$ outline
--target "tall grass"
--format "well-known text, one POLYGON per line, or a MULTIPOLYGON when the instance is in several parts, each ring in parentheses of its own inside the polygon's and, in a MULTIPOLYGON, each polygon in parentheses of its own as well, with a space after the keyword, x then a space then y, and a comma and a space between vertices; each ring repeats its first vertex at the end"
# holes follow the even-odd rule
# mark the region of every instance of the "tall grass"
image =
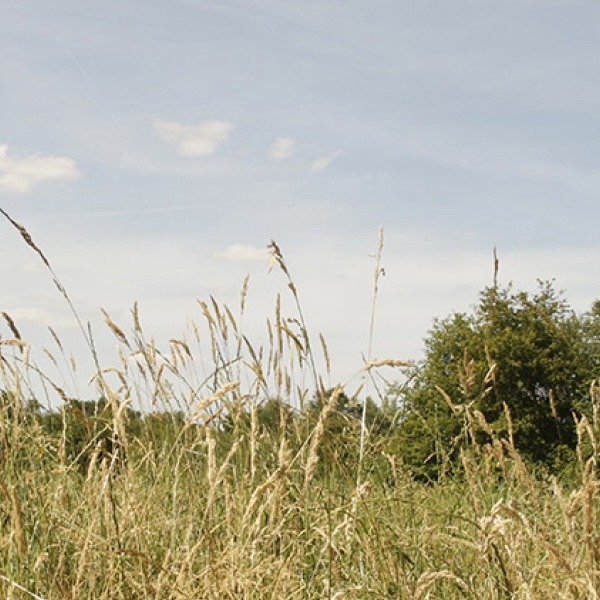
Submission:
MULTIPOLYGON (((162 349, 144 332, 137 306, 132 312, 132 325, 116 324, 107 312, 104 318, 119 347, 115 364, 98 368, 99 393, 105 398, 93 416, 78 411, 59 385, 38 371, 28 356, 29 348, 9 314, 4 316, 9 337, 0 340, 0 595, 7 598, 70 599, 280 599, 467 598, 596 598, 599 590, 598 485, 597 472, 600 393, 593 385, 594 422, 578 422, 581 453, 569 484, 531 472, 509 439, 499 439, 489 430, 490 442, 479 446, 475 440, 461 452, 463 474, 428 485, 414 480, 402 463, 402 452, 375 444, 360 444, 361 421, 337 410, 345 386, 325 391, 317 372, 303 315, 283 316, 279 302, 268 324, 269 346, 255 348, 242 331, 245 289, 235 312, 212 298, 199 304, 202 322, 193 326, 190 338, 174 338, 162 349), (62 402, 59 432, 46 428, 23 382, 41 376, 62 402), (84 439, 74 455, 69 440, 78 426, 84 439), (275 399, 275 418, 266 422, 259 412, 275 399), (209 344, 208 357, 199 348, 206 338, 209 344), (146 411, 134 420, 133 409, 146 411)), ((483 414, 453 404, 466 427, 487 429, 483 414)), ((276 258, 296 299, 297 293, 279 249, 276 258)), ((403 362, 370 360, 363 368, 368 371, 403 362)))

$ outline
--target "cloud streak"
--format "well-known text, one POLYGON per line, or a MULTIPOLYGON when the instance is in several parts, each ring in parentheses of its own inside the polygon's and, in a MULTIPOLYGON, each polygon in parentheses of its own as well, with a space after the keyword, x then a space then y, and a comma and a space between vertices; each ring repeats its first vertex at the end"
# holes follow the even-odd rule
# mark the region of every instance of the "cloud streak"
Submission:
POLYGON ((267 252, 266 248, 258 248, 252 245, 238 244, 233 244, 225 249, 214 253, 213 256, 218 259, 235 262, 242 261, 266 261, 267 257, 267 252))
POLYGON ((328 168, 335 159, 342 154, 341 149, 332 153, 318 158, 310 163, 310 169, 314 171, 320 171, 328 168))
POLYGON ((174 147, 179 155, 186 157, 199 157, 211 155, 215 153, 219 145, 227 141, 233 128, 233 124, 226 121, 209 121, 196 125, 188 125, 172 121, 156 121, 154 125, 155 131, 161 139, 174 147))
POLYGON ((269 158, 276 160, 282 160, 290 157, 294 153, 295 147, 295 142, 294 138, 288 137, 279 137, 269 146, 269 158))
POLYGON ((17 307, 8 311, 9 316, 16 321, 26 321, 38 323, 45 326, 68 327, 77 327, 77 322, 74 318, 62 315, 42 308, 34 307, 17 307))
POLYGON ((8 192, 27 193, 40 182, 52 180, 76 180, 80 175, 75 163, 72 159, 64 157, 32 155, 22 158, 13 158, 8 156, 8 145, 0 145, 0 192, 8 192))

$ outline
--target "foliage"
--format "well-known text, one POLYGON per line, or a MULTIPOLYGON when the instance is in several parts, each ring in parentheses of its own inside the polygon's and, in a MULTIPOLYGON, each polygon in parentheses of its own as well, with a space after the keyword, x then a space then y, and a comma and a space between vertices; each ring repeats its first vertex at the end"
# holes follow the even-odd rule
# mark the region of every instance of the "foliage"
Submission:
MULTIPOLYGON (((436 322, 426 341, 426 356, 424 362, 413 374, 413 384, 403 396, 403 413, 397 443, 406 449, 404 459, 418 473, 433 478, 456 463, 460 448, 468 443, 472 430, 464 420, 454 418, 467 407, 480 411, 491 428, 505 439, 511 437, 519 451, 531 461, 556 469, 573 459, 577 438, 574 416, 584 414, 589 406, 588 393, 591 375, 598 366, 599 305, 585 318, 577 317, 564 299, 549 282, 540 282, 538 291, 534 294, 513 290, 510 285, 504 289, 487 288, 481 293, 479 303, 472 314, 458 313, 436 322)), ((486 438, 485 432, 479 427, 477 435, 481 441, 486 438)))

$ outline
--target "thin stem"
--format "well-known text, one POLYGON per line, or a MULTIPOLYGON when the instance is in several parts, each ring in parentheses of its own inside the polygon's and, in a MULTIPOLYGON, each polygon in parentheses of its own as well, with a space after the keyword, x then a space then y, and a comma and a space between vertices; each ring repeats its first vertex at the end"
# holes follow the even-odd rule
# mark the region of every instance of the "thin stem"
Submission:
MULTIPOLYGON (((374 255, 375 263, 371 309, 367 362, 373 359, 372 352, 374 336, 376 307, 380 277, 386 273, 381 266, 381 262, 384 243, 384 229, 380 226, 378 236, 378 244, 374 255)), ((370 378, 371 378, 370 371, 366 372, 367 379, 365 387, 362 410, 359 455, 357 479, 357 486, 360 485, 362 476, 362 464, 364 456, 364 449, 366 434, 366 412, 370 378)))

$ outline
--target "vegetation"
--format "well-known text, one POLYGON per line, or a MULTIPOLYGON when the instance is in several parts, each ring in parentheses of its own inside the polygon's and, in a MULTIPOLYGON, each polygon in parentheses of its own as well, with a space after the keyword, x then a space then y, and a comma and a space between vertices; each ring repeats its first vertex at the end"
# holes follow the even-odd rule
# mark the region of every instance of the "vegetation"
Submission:
MULTIPOLYGON (((277 301, 268 348, 254 348, 239 326, 246 296, 243 291, 238 314, 213 300, 201 304, 204 327, 197 326, 191 339, 172 339, 163 351, 146 339, 135 307, 130 332, 104 316, 120 347, 118 366, 97 369, 98 402, 70 398, 49 376, 38 372, 14 320, 4 314, 8 336, 0 339, 0 596, 21 599, 273 599, 594 598, 600 591, 597 462, 599 458, 600 386, 590 380, 598 369, 599 305, 577 318, 550 285, 542 284, 536 296, 495 288, 484 291, 474 315, 456 315, 436 323, 428 339, 426 363, 414 368, 399 360, 367 361, 363 376, 374 377, 381 366, 393 366, 409 377, 405 384, 391 387, 382 399, 366 401, 341 386, 325 389, 316 370, 311 341, 302 316, 286 318, 277 301), (27 383, 40 376, 55 396, 56 409, 46 409, 28 393, 27 383), (203 372, 197 359, 203 339, 209 339, 210 368, 203 372), (368 429, 361 453, 361 423, 368 429)), ((299 308, 298 295, 279 249, 274 245, 275 261, 282 269, 299 308)))
POLYGON ((530 462, 556 473, 573 465, 578 441, 577 422, 583 415, 592 418, 589 390, 590 383, 600 370, 600 307, 597 302, 589 313, 578 318, 550 282, 540 282, 538 292, 533 295, 508 288, 499 289, 495 286, 484 290, 474 314, 457 313, 443 320, 437 320, 426 341, 426 357, 424 363, 412 372, 412 385, 402 391, 403 416, 398 434, 406 462, 418 473, 433 477, 456 464, 460 449, 474 434, 479 442, 489 442, 489 434, 479 426, 475 432, 465 420, 466 408, 481 414, 495 434, 503 438, 510 436, 519 452, 530 462))

